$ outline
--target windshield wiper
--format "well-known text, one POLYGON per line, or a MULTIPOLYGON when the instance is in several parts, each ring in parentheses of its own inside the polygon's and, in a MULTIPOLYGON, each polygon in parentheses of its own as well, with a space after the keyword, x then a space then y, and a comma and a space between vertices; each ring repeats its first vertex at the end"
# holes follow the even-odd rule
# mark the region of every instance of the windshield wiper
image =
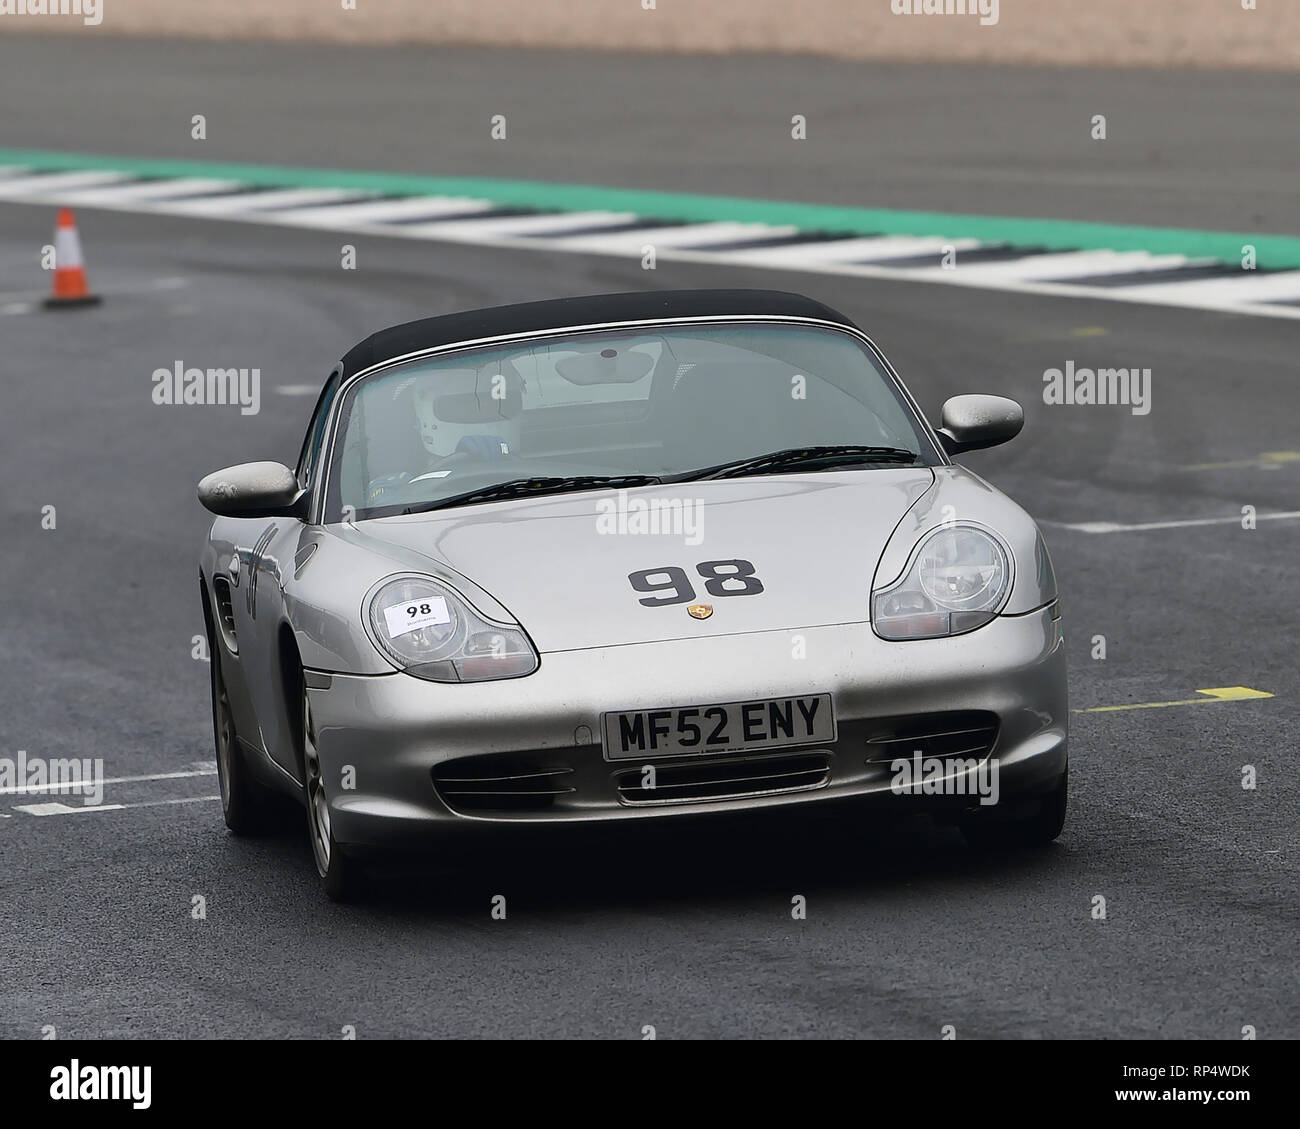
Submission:
POLYGON ((585 475, 562 477, 534 477, 511 480, 449 497, 409 506, 401 511, 403 515, 417 514, 448 507, 506 499, 605 488, 628 488, 659 484, 662 480, 656 476, 640 475, 610 476, 585 475))
POLYGON ((880 446, 844 445, 821 445, 786 449, 759 456, 732 461, 674 477, 674 481, 690 481, 775 473, 795 469, 807 470, 840 466, 872 464, 912 465, 919 459, 918 453, 900 448, 880 446))

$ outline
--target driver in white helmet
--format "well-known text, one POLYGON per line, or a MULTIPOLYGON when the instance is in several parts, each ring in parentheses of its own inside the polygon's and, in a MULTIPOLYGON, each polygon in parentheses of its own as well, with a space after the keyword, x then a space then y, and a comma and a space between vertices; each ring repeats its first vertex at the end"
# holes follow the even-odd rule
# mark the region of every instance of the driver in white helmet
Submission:
POLYGON ((522 381, 512 365, 493 363, 478 369, 438 369, 415 377, 409 388, 414 416, 414 425, 429 460, 425 468, 385 475, 372 481, 367 491, 366 505, 372 508, 411 498, 408 487, 417 482, 444 479, 469 469, 482 469, 486 464, 515 457, 518 446, 522 400, 522 381))

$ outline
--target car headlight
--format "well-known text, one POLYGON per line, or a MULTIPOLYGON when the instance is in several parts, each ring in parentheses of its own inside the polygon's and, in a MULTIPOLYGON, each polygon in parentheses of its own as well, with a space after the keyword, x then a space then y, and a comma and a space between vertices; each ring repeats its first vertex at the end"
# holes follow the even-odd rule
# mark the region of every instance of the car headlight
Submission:
POLYGON ((1009 591, 1012 571, 1010 553, 997 538, 978 526, 957 523, 934 530, 920 542, 902 576, 888 587, 872 592, 872 620, 877 634, 888 640, 935 638, 960 634, 977 629, 994 619, 1009 591))
POLYGON ((493 622, 478 614, 456 591, 428 577, 411 576, 396 578, 382 585, 370 599, 368 612, 372 634, 386 657, 407 674, 435 682, 472 682, 525 676, 538 668, 540 658, 520 627, 493 622))

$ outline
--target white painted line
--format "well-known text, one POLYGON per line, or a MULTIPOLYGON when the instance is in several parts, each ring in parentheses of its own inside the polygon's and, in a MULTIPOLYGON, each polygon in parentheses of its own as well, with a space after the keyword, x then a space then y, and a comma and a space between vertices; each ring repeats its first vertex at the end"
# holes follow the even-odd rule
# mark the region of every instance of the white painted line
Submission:
POLYGON ((455 226, 471 234, 476 231, 486 234, 513 236, 545 235, 554 232, 562 232, 578 228, 620 225, 636 221, 638 217, 632 213, 619 213, 604 211, 546 213, 535 215, 521 215, 409 225, 427 234, 448 226, 455 226))
POLYGON ((318 202, 327 203, 367 199, 374 194, 349 190, 327 189, 272 189, 210 198, 188 199, 173 201, 158 201, 151 203, 150 210, 165 214, 222 217, 252 212, 269 212, 277 208, 297 208, 318 202))
POLYGON ((588 226, 595 227, 602 224, 609 226, 636 221, 635 214, 594 211, 574 213, 546 213, 538 215, 522 215, 441 220, 403 225, 399 232, 421 238, 445 238, 470 242, 481 237, 512 238, 527 236, 531 234, 544 235, 552 231, 561 231, 588 226))
POLYGON ((158 806, 173 806, 206 802, 220 801, 220 795, 203 796, 146 801, 117 805, 117 807, 124 809, 146 808, 158 806))
POLYGON ((372 199, 379 193, 365 190, 315 188, 284 188, 265 190, 244 196, 250 207, 261 209, 298 209, 317 204, 322 205, 355 201, 359 202, 372 199))
POLYGON ((106 778, 102 783, 107 784, 146 782, 163 780, 182 779, 216 775, 215 762, 211 768, 207 768, 154 774, 126 776, 110 778, 106 778))
POLYGON ((961 251, 978 249, 983 244, 973 239, 946 240, 941 238, 874 237, 843 240, 816 241, 772 247, 737 249, 725 253, 737 262, 752 261, 754 265, 768 265, 797 268, 806 264, 808 269, 819 269, 821 264, 838 263, 848 266, 855 262, 867 262, 932 254, 937 259, 949 245, 958 252, 959 260, 961 251))
POLYGON ((62 202, 72 205, 110 208, 154 200, 167 200, 240 189, 241 182, 206 178, 181 178, 181 179, 132 182, 101 188, 93 188, 66 193, 62 202))
MULTIPOLYGON (((216 766, 209 768, 164 773, 106 778, 99 782, 105 785, 112 784, 130 783, 192 778, 216 775, 216 766)), ((72 788, 83 786, 79 783, 69 784, 65 783, 27 786, 19 785, 0 788, 0 795, 18 795, 41 794, 53 791, 67 791, 72 788)))
POLYGON ((546 213, 530 216, 503 217, 498 221, 482 221, 486 223, 499 222, 502 234, 530 234, 544 235, 554 232, 558 233, 587 227, 616 226, 639 221, 639 217, 632 213, 604 211, 585 211, 565 213, 546 213))
POLYGON ((106 804, 82 806, 70 806, 55 802, 26 805, 16 805, 15 810, 40 817, 82 813, 180 805, 205 802, 219 801, 221 796, 217 795, 147 801, 122 804, 106 804))
MULTIPOLYGON (((1239 524, 1242 520, 1241 514, 1236 516, 1178 520, 1129 524, 1105 522, 1065 523, 1042 521, 1041 524, 1091 534, 1102 534, 1157 530, 1221 524, 1239 524)), ((1259 521, 1300 519, 1300 510, 1275 513, 1257 514, 1254 520, 1259 521)))
POLYGON ((112 810, 119 810, 125 806, 120 804, 110 804, 71 806, 56 802, 49 802, 40 804, 16 805, 15 810, 40 817, 112 810))
POLYGON ((1266 274, 1242 271, 1231 276, 1125 287, 1125 293, 1132 297, 1149 299, 1165 296, 1194 297, 1226 303, 1249 302, 1263 302, 1292 299, 1300 299, 1300 271, 1289 271, 1266 274))
MULTIPOLYGON (((992 282, 1006 280, 1065 279, 1214 264, 1208 260, 1193 261, 1182 255, 1153 256, 1144 252, 1122 252, 1101 251, 1035 255, 1019 259, 994 262, 963 264, 960 252, 956 256, 956 270, 972 278, 992 282)), ((926 271, 943 269, 937 264, 926 271)))
MULTIPOLYGON (((644 245, 649 244, 657 249, 676 248, 707 253, 707 244, 798 234, 798 229, 792 226, 774 226, 758 223, 711 222, 641 229, 605 234, 594 233, 580 236, 557 236, 553 243, 561 249, 640 257, 644 245)), ((540 245, 544 240, 536 239, 540 245)))
POLYGON ((0 315, 4 316, 26 314, 34 311, 37 306, 33 303, 17 302, 0 305, 0 315))
POLYGON ((651 229, 642 238, 642 233, 632 232, 627 233, 638 239, 638 255, 640 242, 652 243, 656 246, 679 247, 688 250, 708 251, 709 244, 715 244, 769 238, 782 238, 800 234, 800 229, 792 225, 771 225, 760 223, 711 222, 685 225, 678 227, 651 229))
POLYGON ((282 210, 277 213, 276 220, 296 226, 347 229, 357 225, 383 223, 424 217, 431 221, 442 215, 458 215, 495 209, 497 205, 481 199, 464 197, 426 197, 385 199, 332 206, 282 210))
MULTIPOLYGON (((92 172, 86 171, 16 177, 0 182, 0 198, 12 199, 37 195, 43 197, 49 193, 60 193, 67 190, 108 184, 134 179, 125 173, 102 171, 92 172)), ((61 203, 61 201, 41 199, 42 203, 61 203)))

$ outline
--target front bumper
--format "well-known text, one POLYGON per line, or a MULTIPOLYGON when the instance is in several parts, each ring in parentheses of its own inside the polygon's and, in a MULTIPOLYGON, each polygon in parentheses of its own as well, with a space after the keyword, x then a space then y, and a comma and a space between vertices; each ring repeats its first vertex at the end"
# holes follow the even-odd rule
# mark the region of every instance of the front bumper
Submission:
MULTIPOLYGON (((1056 605, 1023 616, 1003 617, 970 634, 948 639, 891 643, 880 640, 865 623, 544 654, 538 671, 526 678, 473 684, 435 684, 399 673, 383 676, 315 675, 329 687, 309 690, 317 743, 337 841, 349 845, 400 845, 452 828, 645 819, 854 799, 914 802, 928 797, 895 794, 890 757, 957 749, 966 737, 928 746, 922 732, 929 727, 973 733, 966 721, 982 718, 993 724, 992 734, 968 762, 996 763, 1000 801, 1050 788, 1066 768, 1068 717, 1064 644, 1056 605), (667 779, 699 777, 706 764, 738 778, 770 758, 792 758, 801 772, 771 772, 781 786, 748 794, 693 799, 641 803, 626 774, 640 771, 639 763, 605 761, 600 744, 601 713, 818 694, 830 693, 839 729, 835 744, 734 757, 680 757, 653 763, 667 779), (497 807, 470 806, 434 776, 464 778, 457 765, 536 767, 555 796, 497 807)), ((978 802, 976 770, 959 767, 929 791, 936 802, 969 807, 978 802)), ((502 775, 490 766, 483 778, 502 775)))

